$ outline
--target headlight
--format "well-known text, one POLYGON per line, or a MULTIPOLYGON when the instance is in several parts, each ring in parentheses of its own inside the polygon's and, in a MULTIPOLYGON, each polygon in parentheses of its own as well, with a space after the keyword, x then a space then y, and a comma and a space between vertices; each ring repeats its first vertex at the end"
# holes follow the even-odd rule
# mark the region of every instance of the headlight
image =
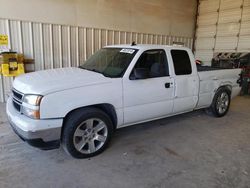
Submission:
POLYGON ((34 119, 39 119, 40 117, 40 105, 39 107, 42 97, 43 96, 37 95, 25 95, 23 98, 22 106, 22 110, 21 112, 25 115, 34 119))
POLYGON ((39 106, 42 98, 42 96, 38 95, 25 95, 23 99, 23 102, 28 104, 31 105, 35 106, 39 106))

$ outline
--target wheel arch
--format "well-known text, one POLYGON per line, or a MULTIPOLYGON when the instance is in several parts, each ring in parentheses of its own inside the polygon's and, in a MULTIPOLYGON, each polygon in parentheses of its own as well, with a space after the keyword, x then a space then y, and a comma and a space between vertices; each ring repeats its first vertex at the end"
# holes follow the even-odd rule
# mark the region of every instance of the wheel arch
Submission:
POLYGON ((112 122, 114 127, 113 126, 114 130, 117 128, 117 120, 118 122, 117 115, 115 109, 115 108, 112 104, 104 103, 100 103, 102 104, 98 104, 90 105, 74 109, 68 112, 64 118, 63 119, 63 123, 62 130, 63 130, 65 123, 65 122, 70 115, 76 111, 80 110, 84 110, 86 108, 96 108, 103 111, 104 112, 109 116, 112 122))
POLYGON ((223 116, 228 112, 231 99, 232 88, 231 85, 222 85, 216 90, 215 90, 212 102, 209 108, 210 112, 212 112, 215 117, 221 117, 223 116), (228 93, 229 97, 229 103, 227 107, 226 111, 221 114, 220 115, 216 108, 218 94, 221 94, 219 93, 224 91, 226 91, 228 93))
POLYGON ((231 97, 232 90, 232 86, 229 84, 224 84, 226 85, 222 85, 218 87, 218 88, 215 92, 216 94, 219 90, 223 89, 227 90, 229 93, 231 97))
POLYGON ((212 105, 214 98, 217 92, 218 92, 222 89, 226 89, 229 93, 231 98, 232 88, 233 87, 229 84, 224 84, 226 85, 221 85, 216 89, 215 89, 213 94, 211 98, 210 107, 212 105))

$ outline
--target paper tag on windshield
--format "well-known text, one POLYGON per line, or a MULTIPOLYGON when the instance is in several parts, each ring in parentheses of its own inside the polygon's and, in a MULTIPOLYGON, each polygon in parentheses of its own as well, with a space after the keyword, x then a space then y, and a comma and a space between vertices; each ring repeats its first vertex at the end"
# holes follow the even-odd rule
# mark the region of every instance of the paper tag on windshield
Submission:
POLYGON ((126 53, 133 54, 135 50, 131 49, 123 49, 119 52, 124 53, 126 53))

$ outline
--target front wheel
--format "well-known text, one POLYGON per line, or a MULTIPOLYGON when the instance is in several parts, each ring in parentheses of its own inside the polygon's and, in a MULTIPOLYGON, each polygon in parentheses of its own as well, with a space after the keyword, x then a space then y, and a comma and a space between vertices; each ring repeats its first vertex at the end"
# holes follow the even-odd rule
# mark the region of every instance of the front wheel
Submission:
POLYGON ((76 158, 85 158, 92 157, 102 152, 107 146, 111 138, 113 131, 113 126, 112 122, 106 113, 98 109, 94 108, 86 108, 72 113, 67 119, 64 126, 62 137, 62 143, 64 150, 72 156, 76 158))
POLYGON ((229 109, 231 100, 230 91, 226 89, 222 88, 218 90, 214 97, 212 104, 210 108, 210 110, 213 114, 213 115, 217 117, 221 117, 227 114, 227 113, 229 109))

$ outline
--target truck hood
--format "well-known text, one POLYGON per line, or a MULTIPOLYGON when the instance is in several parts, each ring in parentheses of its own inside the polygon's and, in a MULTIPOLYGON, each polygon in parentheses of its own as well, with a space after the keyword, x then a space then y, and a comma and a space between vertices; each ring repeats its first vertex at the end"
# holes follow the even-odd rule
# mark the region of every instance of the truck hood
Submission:
POLYGON ((91 85, 102 84, 110 82, 109 78, 103 76, 102 74, 82 69, 78 68, 59 68, 61 69, 56 69, 41 71, 30 73, 17 77, 14 81, 13 86, 16 90, 25 94, 37 94, 44 95, 55 92, 74 88, 79 87, 87 86, 91 85))

